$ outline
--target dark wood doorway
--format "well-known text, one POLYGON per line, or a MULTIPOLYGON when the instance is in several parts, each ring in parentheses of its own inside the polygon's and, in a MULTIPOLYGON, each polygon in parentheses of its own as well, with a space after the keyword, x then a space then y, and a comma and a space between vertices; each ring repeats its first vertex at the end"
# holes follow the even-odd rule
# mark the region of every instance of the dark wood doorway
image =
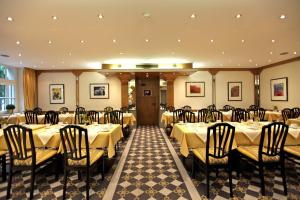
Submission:
POLYGON ((136 98, 137 124, 140 125, 158 125, 159 123, 159 89, 159 73, 137 73, 135 74, 136 78, 135 77, 136 85, 136 98))

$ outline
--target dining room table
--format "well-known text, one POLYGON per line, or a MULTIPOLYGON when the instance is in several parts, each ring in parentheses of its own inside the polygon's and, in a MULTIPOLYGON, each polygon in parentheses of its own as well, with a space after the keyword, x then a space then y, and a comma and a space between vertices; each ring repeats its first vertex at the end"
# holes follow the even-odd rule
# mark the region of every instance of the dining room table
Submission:
POLYGON ((296 118, 292 118, 288 119, 286 123, 289 125, 293 127, 293 126, 298 127, 296 126, 300 127, 300 117, 296 118))
MULTIPOLYGON (((184 157, 188 157, 189 153, 190 153, 190 149, 202 148, 206 147, 207 133, 207 128, 215 124, 216 123, 205 123, 199 122, 201 123, 176 123, 173 127, 170 137, 176 139, 180 146, 180 152, 184 157)), ((243 123, 235 122, 227 122, 235 127, 235 135, 234 139, 233 148, 240 146, 244 146, 259 145, 261 132, 264 125, 267 125, 271 122, 241 122, 243 123)), ((286 145, 300 145, 300 127, 295 128, 290 128, 286 140, 286 145)))
MULTIPOLYGON (((25 115, 24 113, 15 113, 9 116, 8 115, 7 122, 9 124, 21 124, 26 122, 25 115)), ((59 122, 61 122, 65 124, 74 124, 75 122, 75 114, 73 113, 66 113, 64 114, 59 114, 59 122)), ((45 116, 44 114, 37 116, 39 125, 40 124, 44 124, 45 116)))

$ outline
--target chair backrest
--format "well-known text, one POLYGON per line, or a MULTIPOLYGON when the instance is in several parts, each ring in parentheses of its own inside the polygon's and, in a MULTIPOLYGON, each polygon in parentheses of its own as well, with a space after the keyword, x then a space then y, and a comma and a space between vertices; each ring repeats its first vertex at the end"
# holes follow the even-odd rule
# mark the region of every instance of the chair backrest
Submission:
POLYGON ((86 159, 86 164, 88 165, 90 164, 89 147, 88 137, 88 133, 87 129, 84 128, 77 125, 68 125, 60 129, 60 133, 64 154, 66 164, 67 164, 69 159, 71 160, 78 161, 83 160, 81 159, 86 159))
POLYGON ((44 125, 45 124, 53 124, 51 125, 55 124, 58 124, 59 120, 59 116, 58 112, 51 110, 49 111, 47 111, 45 115, 44 125))
POLYGON ((123 112, 119 110, 114 110, 110 112, 106 112, 104 115, 104 122, 107 123, 118 124, 122 125, 123 128, 123 112))
POLYGON ((192 110, 191 106, 186 105, 181 108, 185 111, 191 111, 192 110))
POLYGON ((86 111, 84 107, 77 107, 75 113, 75 124, 81 124, 85 123, 86 111))
POLYGON ((208 128, 207 132, 206 151, 206 163, 209 163, 209 157, 217 158, 223 158, 229 155, 230 151, 231 151, 234 137, 235 133, 235 127, 227 123, 218 123, 214 125, 209 127, 208 128))
POLYGON ((177 109, 173 111, 173 123, 178 123, 180 121, 184 121, 184 110, 182 109, 177 109))
POLYGON ((257 113, 257 117, 258 117, 260 121, 264 121, 265 117, 265 109, 263 108, 259 108, 257 113))
POLYGON ((300 117, 300 108, 298 107, 294 107, 296 108, 292 108, 292 118, 296 118, 300 117))
POLYGON ((42 109, 40 107, 36 107, 32 110, 38 115, 41 115, 42 113, 42 109))
POLYGON ((208 121, 208 109, 205 108, 203 109, 198 110, 198 122, 203 122, 207 123, 208 121))
POLYGON ((4 130, 4 135, 5 139, 9 152, 10 159, 13 165, 13 160, 26 160, 30 158, 32 158, 32 163, 35 164, 36 162, 36 156, 35 145, 33 140, 32 129, 30 129, 20 125, 13 125, 6 127, 4 130))
POLYGON ((213 103, 212 105, 210 105, 206 108, 210 111, 212 111, 216 110, 216 107, 213 103))
POLYGON ((129 112, 129 108, 125 106, 123 107, 120 108, 120 109, 123 113, 128 112, 129 112))
POLYGON ((113 111, 113 108, 108 106, 109 107, 105 107, 104 110, 104 112, 109 112, 113 111))
POLYGON ((69 110, 67 107, 61 107, 59 110, 60 113, 63 114, 67 113, 69 110))
POLYGON ((99 112, 98 112, 94 110, 90 110, 87 112, 87 116, 90 122, 97 122, 99 125, 100 121, 99 112))
POLYGON ((166 104, 162 103, 160 105, 160 109, 164 111, 166 110, 166 104))
POLYGON ((234 107, 229 105, 224 105, 223 108, 224 111, 227 111, 234 110, 234 107))
POLYGON ((288 119, 292 117, 292 110, 288 108, 286 108, 281 111, 282 113, 282 117, 284 122, 286 122, 288 119))
POLYGON ((284 152, 283 151, 283 150, 285 142, 288 132, 288 125, 287 125, 282 122, 274 122, 268 125, 264 126, 263 126, 261 134, 260 142, 259 147, 259 161, 262 161, 262 158, 263 154, 269 156, 277 156, 284 152))
POLYGON ((173 106, 167 106, 166 109, 166 111, 173 112, 175 109, 175 107, 173 106))
POLYGON ((218 120, 222 120, 220 121, 223 122, 223 116, 222 112, 215 110, 213 111, 211 111, 212 121, 215 122, 218 120))
POLYGON ((232 115, 231 121, 236 122, 246 121, 250 119, 250 113, 244 109, 238 108, 237 108, 233 110, 232 115))
POLYGON ((195 113, 191 111, 184 111, 184 122, 191 123, 195 123, 196 122, 195 113))
POLYGON ((249 106, 249 110, 258 110, 258 106, 253 104, 254 105, 251 105, 249 106))
POLYGON ((26 124, 38 124, 38 120, 37 113, 31 110, 27 110, 26 112, 25 110, 25 118, 26 124))

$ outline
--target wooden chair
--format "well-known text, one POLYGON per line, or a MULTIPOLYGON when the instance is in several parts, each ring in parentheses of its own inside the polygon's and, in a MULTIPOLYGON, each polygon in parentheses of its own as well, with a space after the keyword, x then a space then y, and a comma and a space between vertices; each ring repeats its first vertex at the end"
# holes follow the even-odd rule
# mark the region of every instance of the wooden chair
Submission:
POLYGON ((300 108, 299 107, 296 107, 291 109, 292 111, 292 118, 296 118, 300 117, 300 108))
POLYGON ((263 127, 262 129, 259 146, 240 146, 237 148, 239 153, 242 158, 245 158, 251 162, 256 166, 258 166, 259 170, 259 175, 261 182, 261 191, 262 195, 265 195, 264 176, 264 166, 268 165, 275 166, 281 165, 281 174, 283 182, 284 190, 284 194, 287 195, 286 179, 285 176, 284 146, 288 131, 289 126, 281 122, 274 122, 270 124, 263 127))
POLYGON ((210 111, 212 111, 216 110, 216 107, 213 103, 212 105, 210 105, 206 108, 210 111))
POLYGON ((123 112, 119 110, 114 110, 110 112, 106 112, 104 115, 104 121, 105 123, 120 124, 122 128, 123 133, 125 137, 129 136, 130 132, 130 129, 129 124, 124 124, 124 121, 123 112))
POLYGON ((1 150, 0 152, 0 156, 2 169, 2 180, 3 182, 6 181, 6 153, 8 152, 4 151, 1 150))
POLYGON ((261 121, 265 121, 265 112, 266 112, 264 108, 259 108, 257 111, 257 116, 260 122, 261 121))
POLYGON ((42 109, 39 107, 37 107, 32 110, 38 115, 42 115, 42 109))
POLYGON ((59 116, 58 112, 51 110, 52 111, 47 111, 45 115, 44 125, 45 124, 52 124, 50 125, 58 124, 59 120, 59 116))
POLYGON ((185 111, 191 111, 192 110, 191 106, 186 105, 181 108, 185 111))
POLYGON ((248 109, 251 110, 258 110, 260 108, 258 106, 253 104, 254 105, 250 105, 248 109))
POLYGON ((166 111, 173 112, 175 109, 175 107, 173 106, 167 106, 166 109, 166 111))
POLYGON ((82 124, 86 121, 84 120, 86 113, 86 111, 84 107, 77 107, 75 113, 75 124, 82 124))
POLYGON ((223 122, 223 116, 222 112, 215 110, 213 111, 211 111, 212 121, 215 122, 218 120, 221 120, 219 121, 223 122))
POLYGON ((173 121, 172 125, 179 122, 180 121, 184 122, 184 110, 182 109, 177 109, 173 111, 173 121))
POLYGON ((204 108, 205 109, 198 110, 198 122, 203 122, 207 123, 208 121, 208 109, 204 108))
POLYGON ((105 107, 104 110, 104 112, 109 112, 113 111, 113 108, 108 106, 109 107, 105 107))
POLYGON ((206 188, 207 198, 209 198, 209 174, 212 168, 217 168, 223 167, 228 169, 229 180, 230 192, 230 196, 233 197, 232 186, 232 170, 231 161, 232 157, 231 155, 232 147, 235 131, 235 127, 227 123, 219 123, 209 127, 208 126, 206 143, 206 147, 195 149, 193 149, 193 157, 192 174, 195 178, 195 169, 196 164, 201 165, 199 166, 204 166, 206 173, 206 188))
POLYGON ((282 117, 284 122, 285 122, 289 119, 292 118, 292 110, 288 108, 286 108, 281 111, 282 113, 282 117))
POLYGON ((166 104, 162 103, 160 105, 160 109, 164 111, 166 110, 166 104))
POLYGON ((194 123, 196 122, 195 118, 196 120, 195 116, 195 113, 194 113, 191 111, 184 111, 184 122, 187 123, 194 123))
POLYGON ((123 107, 121 107, 120 110, 121 111, 124 113, 129 112, 129 108, 125 106, 123 107))
POLYGON ((250 119, 250 113, 244 109, 238 108, 237 108, 233 110, 232 115, 231 121, 236 122, 246 121, 250 119))
POLYGON ((234 107, 229 105, 225 105, 224 107, 223 105, 223 111, 227 111, 234 110, 234 107))
POLYGON ((25 118, 26 124, 38 124, 38 120, 37 113, 31 110, 27 110, 26 112, 25 110, 25 118))
POLYGON ((65 114, 70 111, 69 110, 67 107, 66 107, 61 107, 59 110, 59 111, 61 114, 65 114))
POLYGON ((7 194, 6 199, 10 198, 10 193, 14 169, 21 170, 31 170, 31 174, 30 199, 33 199, 34 186, 36 171, 38 168, 51 160, 56 162, 56 181, 58 178, 58 167, 57 154, 57 150, 49 149, 43 149, 35 148, 35 144, 33 138, 32 130, 20 125, 12 125, 4 129, 4 135, 7 146, 8 147, 10 163, 9 164, 9 174, 7 190, 7 194))
POLYGON ((86 171, 86 199, 89 199, 90 177, 90 169, 95 166, 102 157, 102 180, 104 180, 104 151, 101 149, 89 149, 88 133, 87 129, 81 127, 77 125, 68 125, 61 129, 60 130, 60 134, 62 142, 64 159, 64 176, 63 195, 63 199, 67 198, 66 197, 67 175, 70 170, 74 170, 78 171, 78 178, 81 171, 86 171))
POLYGON ((88 118, 91 123, 95 122, 99 124, 100 124, 100 121, 99 112, 98 112, 94 110, 90 110, 87 112, 87 116, 88 118))

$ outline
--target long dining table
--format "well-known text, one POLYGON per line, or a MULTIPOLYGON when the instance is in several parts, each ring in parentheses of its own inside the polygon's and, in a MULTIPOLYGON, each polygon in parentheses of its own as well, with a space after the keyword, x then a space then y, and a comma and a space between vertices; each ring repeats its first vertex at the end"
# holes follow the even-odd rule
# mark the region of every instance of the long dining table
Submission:
MULTIPOLYGON (((114 157, 115 153, 115 146, 119 140, 123 139, 122 127, 118 124, 91 124, 93 125, 82 126, 88 130, 88 134, 89 146, 91 149, 96 148, 102 148, 107 149, 108 158, 114 157)), ((23 125, 33 130, 33 135, 34 143, 36 147, 42 147, 53 148, 58 150, 58 152, 62 152, 61 139, 59 129, 65 126, 64 124, 51 125, 37 124, 31 125, 23 125)), ((4 137, 3 133, 3 129, 0 129, 0 150, 7 150, 7 146, 4 137)))
MULTIPOLYGON (((206 147, 207 133, 207 128, 215 123, 206 124, 208 123, 176 123, 173 127, 170 137, 177 140, 180 146, 180 152, 184 157, 188 157, 190 149, 198 148, 202 148, 206 147)), ((234 140, 233 147, 242 146, 259 145, 261 131, 263 126, 268 124, 271 122, 245 122, 241 123, 235 122, 227 122, 232 125, 236 128, 235 132, 235 136, 234 140)), ((286 139, 286 145, 300 145, 300 127, 290 127, 289 132, 286 139)))

